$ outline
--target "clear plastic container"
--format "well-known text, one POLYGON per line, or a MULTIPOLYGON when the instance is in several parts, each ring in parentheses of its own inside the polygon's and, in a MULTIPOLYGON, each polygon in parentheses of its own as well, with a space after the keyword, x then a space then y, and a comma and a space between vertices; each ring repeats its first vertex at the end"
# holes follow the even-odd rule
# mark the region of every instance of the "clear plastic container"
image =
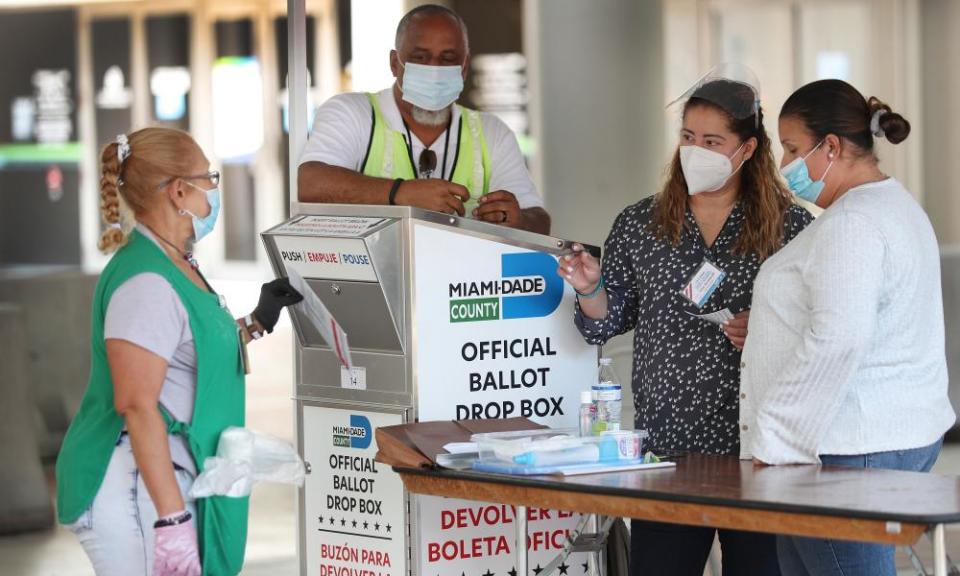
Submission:
POLYGON ((583 445, 582 439, 578 435, 578 430, 571 428, 550 429, 496 432, 475 434, 471 436, 471 442, 476 442, 480 460, 498 460, 508 462, 513 462, 515 457, 534 451, 558 451, 577 448, 583 445))
POLYGON ((477 442, 480 462, 496 462, 519 467, 544 468, 571 465, 635 460, 640 458, 646 433, 641 431, 616 431, 594 436, 580 437, 576 429, 567 429, 503 432, 475 434, 470 441, 477 442))
POLYGON ((616 441, 620 458, 629 460, 634 459, 640 459, 643 455, 643 449, 648 433, 644 430, 637 431, 631 430, 620 430, 616 431, 608 431, 601 434, 600 438, 611 438, 616 441))

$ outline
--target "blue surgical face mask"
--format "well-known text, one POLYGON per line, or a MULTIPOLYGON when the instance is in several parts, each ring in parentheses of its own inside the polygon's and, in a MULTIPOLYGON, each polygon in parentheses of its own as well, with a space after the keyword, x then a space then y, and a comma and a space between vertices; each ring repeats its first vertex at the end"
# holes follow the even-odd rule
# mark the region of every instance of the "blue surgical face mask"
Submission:
POLYGON ((206 198, 210 208, 208 215, 202 218, 185 209, 182 211, 192 216, 192 223, 194 231, 194 241, 198 242, 203 238, 213 231, 217 220, 220 208, 220 192, 218 187, 207 190, 205 190, 189 182, 185 182, 193 187, 205 193, 206 198))
POLYGON ((822 141, 803 157, 799 157, 781 169, 781 174, 785 179, 791 192, 800 198, 814 204, 819 197, 825 185, 824 181, 834 162, 832 159, 823 175, 818 181, 814 181, 810 178, 808 168, 806 164, 806 159, 816 151, 823 143, 822 141))
POLYGON ((425 110, 432 111, 438 111, 446 108, 456 101, 463 89, 463 70, 461 65, 449 66, 435 66, 412 63, 400 64, 405 68, 401 88, 403 100, 425 110))

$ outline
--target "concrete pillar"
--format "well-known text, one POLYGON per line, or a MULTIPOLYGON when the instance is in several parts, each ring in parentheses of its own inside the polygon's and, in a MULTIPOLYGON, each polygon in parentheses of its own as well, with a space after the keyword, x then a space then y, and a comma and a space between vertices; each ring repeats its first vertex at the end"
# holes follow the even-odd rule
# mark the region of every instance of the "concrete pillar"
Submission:
MULTIPOLYGON (((531 86, 531 120, 535 144, 534 176, 553 220, 553 235, 602 245, 619 211, 656 191, 661 182, 667 152, 663 138, 665 118, 663 7, 660 2, 627 0, 526 0, 524 7, 524 49, 529 61, 528 73, 531 86)), ((613 357, 616 370, 624 385, 624 427, 632 427, 633 412, 630 391, 632 333, 612 340, 604 349, 604 355, 613 357)))
POLYGON ((530 60, 532 124, 537 147, 537 181, 553 220, 554 234, 600 244, 605 238, 617 214, 626 206, 654 192, 660 183, 665 157, 662 127, 665 119, 663 13, 660 2, 636 2, 632 0, 597 0, 585 3, 579 0, 528 0, 525 6, 525 49, 530 60))
POLYGON ((949 394, 954 410, 960 413, 960 246, 945 247, 941 252, 941 267, 944 311, 945 321, 945 345, 948 368, 948 374, 950 381, 949 394))
POLYGON ((960 92, 960 72, 953 63, 960 61, 960 37, 956 33, 956 22, 960 21, 960 3, 953 0, 925 0, 921 5, 922 39, 923 117, 915 122, 921 125, 923 139, 924 205, 942 245, 960 244, 960 198, 957 194, 956 160, 960 155, 960 145, 954 135, 960 130, 960 109, 957 105, 957 96, 960 92))
POLYGON ((0 444, 0 501, 0 534, 48 528, 53 525, 53 509, 38 451, 38 445, 33 416, 35 411, 27 391, 27 361, 26 338, 23 319, 20 308, 11 304, 0 304, 0 394, 4 398, 0 405, 0 438, 5 439, 0 444))

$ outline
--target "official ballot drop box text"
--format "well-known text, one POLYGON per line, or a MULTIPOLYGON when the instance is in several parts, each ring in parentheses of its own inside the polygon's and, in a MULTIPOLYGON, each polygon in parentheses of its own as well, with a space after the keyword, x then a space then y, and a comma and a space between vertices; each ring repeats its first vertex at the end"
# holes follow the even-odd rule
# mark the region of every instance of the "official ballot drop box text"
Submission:
MULTIPOLYGON (((298 508, 300 570, 308 576, 424 575, 507 573, 512 569, 513 509, 507 506, 407 495, 397 474, 374 460, 376 445, 373 432, 377 427, 415 421, 525 416, 554 427, 576 427, 580 394, 596 377, 597 349, 584 343, 573 323, 574 291, 556 274, 558 254, 570 251, 570 241, 408 207, 295 204, 294 217, 262 234, 274 272, 281 277, 295 269, 313 290, 346 332, 353 365, 348 371, 299 307, 290 308, 295 332, 295 393, 298 446, 309 470, 298 508)), ((563 544, 578 518, 562 511, 530 511, 529 540, 531 566, 545 565, 563 544)))

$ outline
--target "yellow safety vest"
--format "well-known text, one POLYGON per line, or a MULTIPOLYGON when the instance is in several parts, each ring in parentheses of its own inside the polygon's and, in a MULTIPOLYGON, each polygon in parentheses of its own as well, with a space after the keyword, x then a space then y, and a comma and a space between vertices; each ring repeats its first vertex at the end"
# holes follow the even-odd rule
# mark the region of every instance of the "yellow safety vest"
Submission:
MULTIPOLYGON (((450 180, 467 188, 470 193, 470 200, 464 205, 467 215, 476 207, 479 197, 489 192, 490 168, 490 157, 482 126, 479 112, 457 105, 460 111, 460 119, 455 153, 450 180)), ((372 126, 366 154, 362 166, 362 173, 367 176, 392 179, 401 178, 407 180, 416 179, 416 173, 409 147, 402 133, 390 128, 383 117, 376 93, 367 93, 372 109, 372 126)))

